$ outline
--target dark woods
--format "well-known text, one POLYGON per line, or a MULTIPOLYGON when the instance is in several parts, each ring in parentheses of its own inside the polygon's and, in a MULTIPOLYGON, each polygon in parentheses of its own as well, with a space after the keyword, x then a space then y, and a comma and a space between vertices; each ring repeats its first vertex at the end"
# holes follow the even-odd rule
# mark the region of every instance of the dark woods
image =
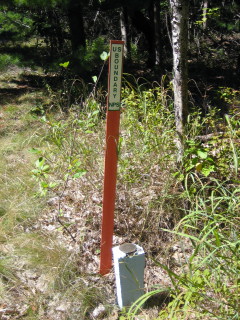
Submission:
POLYGON ((237 1, 221 1, 199 0, 190 1, 136 0, 114 0, 54 0, 36 0, 4 0, 0 6, 0 39, 3 50, 19 50, 25 60, 25 64, 30 64, 32 59, 47 71, 52 71, 66 73, 64 68, 59 67, 59 64, 69 61, 67 71, 80 77, 86 81, 90 81, 93 75, 100 73, 101 65, 100 54, 104 51, 109 52, 109 39, 122 39, 126 42, 125 51, 124 72, 132 74, 137 78, 141 77, 148 80, 160 82, 163 75, 168 74, 167 80, 172 81, 174 43, 172 39, 173 15, 171 6, 175 3, 180 9, 185 3, 189 5, 188 14, 186 18, 188 29, 181 44, 186 48, 186 55, 185 62, 188 66, 188 87, 193 104, 202 107, 206 113, 209 101, 218 105, 218 101, 212 101, 212 90, 222 86, 237 88, 239 84, 240 56, 240 43, 239 36, 240 30, 239 5, 237 1), (30 51, 23 47, 24 40, 34 42, 34 46, 30 51), (17 45, 21 41, 21 46, 17 45))
MULTIPOLYGON (((114 1, 106 0, 102 1, 98 0, 87 1, 83 0, 69 0, 47 1, 43 0, 33 1, 29 0, 21 1, 15 1, 5 0, 1 6, 0 21, 1 27, 0 36, 1 42, 8 40, 16 41, 22 37, 27 38, 34 36, 47 45, 47 54, 50 60, 58 58, 73 57, 80 60, 93 60, 94 57, 87 57, 91 51, 91 55, 98 54, 102 49, 107 48, 109 39, 123 39, 126 43, 125 58, 132 63, 137 63, 139 70, 143 66, 162 74, 172 69, 171 22, 171 13, 169 1, 149 0, 114 1)), ((193 69, 197 68, 199 73, 203 73, 205 68, 219 66, 219 62, 222 68, 232 68, 231 72, 239 72, 239 57, 240 51, 239 42, 235 39, 240 30, 239 13, 240 6, 237 1, 216 1, 202 0, 200 1, 191 1, 189 8, 189 54, 190 65, 193 69)))

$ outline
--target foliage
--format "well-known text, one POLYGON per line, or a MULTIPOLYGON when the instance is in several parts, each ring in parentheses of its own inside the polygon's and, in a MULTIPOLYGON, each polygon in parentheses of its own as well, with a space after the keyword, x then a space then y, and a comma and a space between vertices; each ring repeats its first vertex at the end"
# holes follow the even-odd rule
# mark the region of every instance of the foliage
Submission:
POLYGON ((210 176, 208 175, 216 170, 216 168, 215 162, 213 158, 210 154, 209 155, 210 151, 207 147, 203 147, 200 142, 196 142, 192 140, 188 140, 187 142, 186 140, 186 147, 184 151, 184 156, 183 160, 185 172, 187 173, 193 170, 194 168, 197 172, 201 172, 204 176, 210 176))
POLYGON ((0 54, 0 70, 2 71, 6 70, 10 67, 18 65, 18 66, 21 65, 19 57, 16 54, 15 56, 7 54, 0 54))
POLYGON ((1 25, 0 34, 1 38, 6 41, 13 40, 11 41, 17 40, 21 40, 25 39, 30 36, 31 30, 33 23, 31 16, 28 11, 23 12, 20 10, 7 10, 7 7, 3 6, 0 6, 1 11, 0 12, 0 27, 1 25))
POLYGON ((175 147, 173 142, 174 136, 174 119, 172 111, 172 101, 169 95, 169 87, 164 87, 164 78, 161 86, 157 85, 152 88, 146 88, 150 85, 144 81, 142 85, 138 83, 142 79, 137 80, 129 78, 127 74, 124 81, 126 85, 122 91, 123 115, 122 122, 124 127, 128 128, 129 134, 120 140, 119 150, 120 154, 120 176, 123 175, 128 183, 135 183, 142 179, 140 174, 148 171, 147 166, 152 164, 146 159, 151 159, 151 155, 155 154, 161 144, 161 154, 155 159, 157 164, 165 167, 173 160, 172 153, 175 147), (122 155, 122 150, 126 147, 131 150, 131 154, 122 155), (144 161, 146 166, 142 166, 144 161))
MULTIPOLYGON (((239 286, 237 280, 239 261, 238 216, 239 212, 238 147, 234 142, 238 134, 239 121, 238 114, 220 120, 217 111, 213 109, 204 119, 199 111, 192 115, 193 122, 189 120, 188 127, 188 139, 183 162, 183 169, 180 174, 184 188, 174 201, 184 201, 186 205, 181 209, 184 213, 174 230, 164 229, 165 232, 170 232, 176 241, 181 242, 183 237, 191 242, 190 254, 185 256, 185 261, 177 272, 168 266, 155 260, 156 264, 167 272, 172 282, 172 286, 168 288, 159 288, 146 294, 133 304, 129 311, 121 315, 121 319, 133 319, 151 296, 164 291, 168 293, 170 301, 159 313, 158 319, 185 319, 192 312, 197 319, 238 318, 238 304, 239 286), (212 135, 207 143, 197 140, 196 136, 203 132, 203 128, 210 131, 218 127, 225 131, 222 137, 212 135), (227 181, 221 181, 225 174, 229 177, 227 181), (229 163, 233 163, 231 167, 226 167, 229 163)), ((130 188, 139 185, 144 181, 145 188, 149 185, 144 175, 156 165, 161 165, 162 175, 165 170, 172 173, 170 168, 173 163, 175 149, 174 142, 174 122, 170 92, 170 87, 164 85, 164 78, 161 86, 153 86, 149 88, 149 83, 133 79, 126 74, 122 94, 123 107, 122 116, 122 126, 128 130, 120 137, 118 149, 119 155, 119 181, 130 188), (158 152, 161 144, 161 153, 158 152)), ((48 115, 41 119, 49 129, 45 139, 50 143, 51 149, 45 151, 39 163, 41 170, 34 172, 42 178, 49 174, 45 162, 51 164, 55 176, 61 174, 59 181, 69 179, 78 179, 87 171, 86 160, 89 166, 94 153, 89 146, 85 147, 84 135, 89 136, 101 127, 100 106, 90 95, 81 112, 76 112, 74 104, 67 118, 55 119, 48 115), (76 138, 81 135, 81 142, 76 138)))
POLYGON ((229 87, 219 87, 216 91, 216 97, 223 101, 229 106, 231 112, 232 111, 236 111, 235 109, 240 97, 240 91, 229 87))
MULTIPOLYGON (((39 182, 40 191, 40 195, 44 195, 59 184, 64 183, 70 179, 79 179, 87 172, 87 168, 90 164, 88 157, 90 157, 94 149, 87 145, 85 140, 98 128, 99 122, 100 106, 95 99, 89 97, 89 98, 80 114, 78 110, 71 110, 67 119, 55 119, 54 114, 44 115, 41 119, 46 131, 44 139, 46 142, 50 143, 51 148, 45 150, 35 164, 36 168, 32 170, 33 177, 39 182), (81 134, 84 133, 85 138, 81 140, 78 138, 84 135, 81 134), (56 176, 58 177, 56 181, 56 176)), ((41 153, 41 151, 34 149, 33 153, 41 153)))
POLYGON ((161 309, 157 319, 187 319, 191 313, 197 319, 239 319, 239 281, 238 277, 239 269, 239 222, 239 172, 238 166, 239 158, 239 148, 236 137, 237 128, 239 128, 239 115, 235 114, 232 118, 227 117, 223 128, 224 118, 221 125, 217 114, 213 112, 203 119, 199 113, 193 115, 194 121, 189 121, 188 132, 189 137, 195 136, 195 140, 188 140, 183 161, 183 169, 181 176, 184 189, 178 196, 178 200, 184 199, 183 217, 177 224, 173 230, 163 229, 171 234, 175 242, 181 243, 182 248, 188 246, 183 259, 177 266, 164 264, 154 259, 155 264, 167 272, 171 282, 171 288, 161 288, 148 292, 132 305, 128 312, 123 315, 123 319, 135 319, 136 314, 140 312, 146 302, 155 295, 167 289, 170 302, 161 309), (196 140, 196 135, 208 126, 210 130, 219 126, 225 131, 221 142, 218 135, 216 140, 213 134, 206 143, 196 140), (219 150, 218 154, 213 155, 214 150, 219 150), (224 176, 229 177, 224 181, 224 176))
POLYGON ((35 179, 39 182, 40 193, 41 195, 45 195, 48 190, 52 188, 56 187, 57 184, 52 182, 49 183, 47 182, 49 174, 49 169, 50 169, 49 165, 45 164, 45 160, 46 161, 43 157, 40 157, 35 163, 36 168, 32 170, 32 174, 35 179))
MULTIPOLYGON (((235 114, 231 118, 227 115, 222 119, 220 120, 219 111, 213 107, 203 119, 199 111, 193 113, 189 116, 188 123, 188 139, 186 142, 182 164, 182 168, 175 173, 175 176, 182 182, 185 178, 186 174, 194 173, 200 176, 213 176, 218 178, 223 177, 228 177, 228 179, 233 179, 237 177, 238 173, 238 161, 239 148, 236 142, 239 137, 239 115, 238 111, 231 111, 235 114), (198 135, 203 132, 203 128, 210 133, 204 136, 198 135), (206 136, 206 141, 200 141, 205 139, 206 136)), ((230 107, 233 100, 229 94, 229 99, 223 90, 222 96, 227 102, 230 107)))
MULTIPOLYGON (((100 61, 99 57, 102 53, 107 51, 107 47, 106 40, 102 37, 98 37, 100 38, 97 38, 92 41, 87 41, 86 48, 81 48, 74 54, 74 58, 72 62, 72 67, 80 70, 80 73, 88 71, 88 72, 92 72, 95 70, 99 71, 100 67, 100 61)), ((70 62, 70 66, 71 68, 71 64, 70 62)))
POLYGON ((206 22, 208 18, 213 19, 215 19, 220 17, 220 8, 218 7, 214 7, 216 8, 206 8, 206 12, 201 14, 202 19, 197 21, 196 20, 196 24, 202 24, 206 22))
POLYGON ((176 274, 166 267, 163 266, 172 277, 174 288, 171 295, 173 299, 166 309, 161 312, 159 319, 165 318, 174 319, 185 319, 188 314, 194 311, 195 316, 201 320, 204 316, 215 319, 238 318, 239 306, 238 302, 239 290, 239 286, 237 277, 239 266, 239 227, 237 222, 239 211, 239 189, 230 185, 226 182, 220 182, 214 178, 206 182, 196 179, 193 183, 197 189, 201 184, 201 187, 197 193, 193 194, 187 189, 191 203, 191 207, 188 213, 179 223, 174 232, 177 237, 184 237, 191 240, 192 246, 192 251, 191 256, 187 257, 186 264, 182 265, 182 273, 176 274))
POLYGON ((65 4, 69 1, 67 0, 49 0, 51 1, 45 0, 13 0, 14 3, 19 6, 27 6, 40 8, 43 7, 54 7, 59 4, 65 4))

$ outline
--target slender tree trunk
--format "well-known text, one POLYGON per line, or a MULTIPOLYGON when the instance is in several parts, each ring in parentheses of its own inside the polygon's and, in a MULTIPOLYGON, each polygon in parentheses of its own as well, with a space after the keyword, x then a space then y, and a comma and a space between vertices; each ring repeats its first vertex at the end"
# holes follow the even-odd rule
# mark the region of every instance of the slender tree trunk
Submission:
POLYGON ((184 126, 186 122, 188 113, 188 87, 187 85, 188 81, 187 60, 188 38, 188 14, 189 0, 170 0, 170 2, 172 13, 172 35, 173 57, 173 73, 174 75, 173 80, 174 98, 175 118, 177 138, 177 145, 178 153, 177 160, 179 163, 182 159, 184 148, 184 126))
POLYGON ((153 0, 153 8, 154 22, 154 26, 155 44, 155 65, 162 67, 162 55, 161 37, 160 18, 160 4, 159 0, 153 0))
POLYGON ((70 0, 68 8, 68 15, 69 25, 71 37, 72 50, 74 54, 80 47, 85 47, 86 45, 86 39, 84 27, 83 16, 83 12, 81 4, 78 0, 70 0))
POLYGON ((155 0, 151 0, 150 3, 148 10, 149 18, 149 30, 152 35, 151 36, 152 41, 151 42, 151 46, 149 51, 149 66, 154 67, 156 66, 156 56, 157 52, 156 45, 156 24, 155 26, 156 19, 155 12, 154 8, 155 0))
POLYGON ((145 36, 147 44, 147 49, 149 54, 148 61, 148 66, 150 67, 154 67, 155 63, 155 49, 154 32, 152 20, 146 18, 142 12, 141 10, 134 10, 136 11, 132 12, 131 19, 133 24, 138 31, 143 33, 145 36))
POLYGON ((121 30, 122 40, 125 41, 124 52, 124 57, 130 60, 131 60, 131 44, 129 36, 129 24, 127 8, 126 7, 122 7, 120 11, 120 24, 121 30))
POLYGON ((207 14, 208 4, 208 0, 204 0, 203 3, 203 30, 206 30, 207 26, 207 14))

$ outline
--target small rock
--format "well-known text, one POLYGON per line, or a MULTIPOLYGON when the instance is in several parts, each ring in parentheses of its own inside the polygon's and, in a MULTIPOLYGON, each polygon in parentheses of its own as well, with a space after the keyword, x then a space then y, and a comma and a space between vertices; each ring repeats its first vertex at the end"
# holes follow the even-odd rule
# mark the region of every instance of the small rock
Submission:
POLYGON ((56 226, 54 225, 47 225, 42 228, 49 231, 54 231, 56 228, 56 226))
POLYGON ((55 310, 58 311, 62 312, 66 312, 69 307, 69 303, 64 303, 60 304, 58 307, 57 306, 55 310))
POLYGON ((53 206, 57 204, 59 201, 59 197, 52 197, 54 198, 50 198, 47 202, 47 203, 49 206, 53 206))
POLYGON ((106 314, 106 307, 105 309, 104 305, 101 304, 93 310, 92 314, 92 318, 95 319, 99 319, 103 318, 106 314))
POLYGON ((36 289, 41 292, 43 293, 47 293, 49 282, 49 281, 46 276, 47 275, 41 275, 37 281, 36 284, 36 289))

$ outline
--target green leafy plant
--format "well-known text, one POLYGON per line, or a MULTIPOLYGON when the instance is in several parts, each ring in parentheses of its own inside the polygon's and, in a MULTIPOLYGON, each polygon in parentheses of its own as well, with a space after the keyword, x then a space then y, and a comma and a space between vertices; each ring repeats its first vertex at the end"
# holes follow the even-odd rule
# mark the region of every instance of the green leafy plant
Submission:
POLYGON ((0 70, 3 71, 10 67, 11 66, 17 66, 15 65, 19 66, 21 64, 20 61, 19 57, 17 55, 1 54, 0 55, 0 70))
POLYGON ((184 151, 183 164, 184 169, 186 173, 187 173, 193 170, 197 172, 201 172, 206 177, 216 170, 216 164, 213 157, 208 149, 208 148, 202 146, 200 143, 193 140, 190 140, 186 141, 186 147, 184 151))
POLYGON ((33 21, 28 11, 25 11, 24 13, 19 10, 12 10, 1 4, 0 7, 0 21, 1 27, 0 34, 3 39, 16 41, 17 40, 22 40, 28 36, 30 36, 30 31, 32 27, 33 23, 33 21))
POLYGON ((69 165, 68 168, 68 172, 65 176, 65 179, 69 178, 67 177, 72 177, 74 179, 82 177, 85 173, 86 175, 86 170, 83 170, 82 167, 82 163, 78 160, 80 159, 73 159, 69 165))
POLYGON ((141 180, 141 174, 148 171, 147 166, 152 164, 145 159, 151 159, 151 154, 155 154, 161 144, 161 153, 156 157, 156 162, 163 165, 164 161, 171 162, 173 154, 175 148, 174 143, 174 117, 172 111, 171 99, 169 95, 169 87, 164 87, 164 78, 161 85, 156 85, 152 89, 146 81, 140 85, 136 79, 130 77, 126 74, 124 81, 126 84, 122 91, 122 104, 123 111, 122 122, 124 126, 128 128, 129 136, 124 136, 121 142, 121 149, 129 148, 131 151, 131 156, 125 156, 121 155, 119 159, 120 163, 120 170, 121 174, 125 175, 125 179, 130 183, 134 183, 141 180))
MULTIPOLYGON (((238 177, 239 165, 239 147, 234 143, 234 139, 237 139, 240 133, 238 127, 236 128, 238 129, 234 129, 234 125, 237 123, 239 126, 240 122, 238 118, 236 122, 234 118, 231 121, 228 115, 226 115, 225 118, 226 119, 229 131, 229 137, 232 154, 233 163, 234 173, 236 178, 238 177)), ((238 116, 237 114, 236 116, 238 116)))
POLYGON ((111 53, 107 53, 106 51, 103 51, 100 56, 101 60, 105 61, 109 58, 110 54, 111 53))
POLYGON ((189 212, 179 223, 174 231, 167 231, 173 233, 180 238, 190 239, 192 246, 192 252, 182 267, 184 271, 180 274, 176 274, 167 267, 161 265, 168 273, 173 282, 174 288, 172 295, 173 301, 168 305, 167 309, 161 312, 159 319, 165 316, 170 319, 184 319, 193 309, 195 314, 199 319, 204 315, 210 318, 226 318, 230 317, 237 318, 238 314, 238 306, 237 297, 239 293, 238 281, 236 277, 239 266, 239 252, 238 248, 240 244, 237 235, 239 231, 239 227, 236 223, 238 214, 236 210, 239 205, 239 190, 229 186, 227 182, 222 183, 215 179, 211 179, 211 185, 207 182, 201 182, 202 188, 195 194, 191 193, 191 206, 189 212))
POLYGON ((206 8, 206 12, 201 14, 201 20, 197 20, 195 23, 199 25, 201 25, 206 22, 206 20, 210 18, 211 19, 215 18, 215 19, 220 17, 220 8, 218 7, 214 7, 216 8, 206 8))
POLYGON ((35 163, 35 169, 32 170, 32 176, 37 180, 39 184, 40 194, 45 196, 48 190, 53 188, 56 187, 57 183, 53 182, 48 182, 48 180, 50 168, 48 164, 46 164, 46 159, 42 157, 40 157, 35 163))
POLYGON ((67 68, 69 65, 69 61, 66 62, 58 64, 60 65, 58 66, 60 66, 64 68, 67 68))

